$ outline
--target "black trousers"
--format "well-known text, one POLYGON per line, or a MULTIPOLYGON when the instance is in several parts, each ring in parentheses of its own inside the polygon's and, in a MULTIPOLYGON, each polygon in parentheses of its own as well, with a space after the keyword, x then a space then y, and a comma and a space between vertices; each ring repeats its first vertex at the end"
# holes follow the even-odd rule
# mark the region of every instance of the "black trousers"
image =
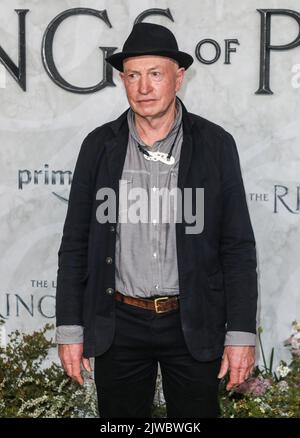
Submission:
POLYGON ((116 301, 116 329, 113 343, 105 353, 95 358, 95 380, 97 391, 100 417, 109 418, 123 417, 140 418, 150 418, 155 391, 158 366, 160 362, 163 389, 168 418, 192 418, 215 417, 219 416, 218 391, 219 382, 217 378, 222 358, 209 362, 200 362, 193 358, 187 349, 181 326, 179 309, 160 314, 152 311, 116 301))

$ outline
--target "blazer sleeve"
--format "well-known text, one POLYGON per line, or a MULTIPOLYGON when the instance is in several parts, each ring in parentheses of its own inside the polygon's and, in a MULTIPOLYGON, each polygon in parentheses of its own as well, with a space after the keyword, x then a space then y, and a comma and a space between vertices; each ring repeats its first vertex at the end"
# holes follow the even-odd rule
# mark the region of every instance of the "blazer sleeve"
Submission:
POLYGON ((222 217, 220 250, 221 262, 223 271, 227 313, 227 331, 235 331, 256 333, 256 323, 257 301, 258 292, 257 287, 257 271, 256 248, 255 240, 249 214, 236 144, 232 136, 225 131, 222 143, 222 156, 221 160, 222 176, 222 217))
POLYGON ((78 325, 82 326, 82 311, 83 297, 87 275, 89 231, 90 227, 92 207, 91 174, 91 160, 89 152, 89 136, 87 136, 83 142, 76 163, 71 186, 67 212, 63 229, 63 233, 58 254, 57 286, 56 293, 56 325, 78 325))

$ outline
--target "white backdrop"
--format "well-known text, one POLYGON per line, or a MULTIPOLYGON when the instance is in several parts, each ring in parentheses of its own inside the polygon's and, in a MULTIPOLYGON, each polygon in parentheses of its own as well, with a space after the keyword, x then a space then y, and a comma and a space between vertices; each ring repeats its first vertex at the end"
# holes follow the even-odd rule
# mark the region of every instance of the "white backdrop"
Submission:
MULTIPOLYGON (((295 73, 300 63, 300 47, 287 51, 271 53, 271 85, 274 95, 255 95, 259 83, 260 15, 255 9, 270 8, 284 8, 300 12, 300 0, 188 0, 133 0, 127 1, 77 0, 0 0, 0 45, 17 64, 17 41, 18 21, 15 9, 29 9, 26 19, 27 77, 27 92, 23 91, 4 68, 0 66, 0 182, 1 215, 0 228, 1 259, 0 272, 0 314, 5 320, 6 333, 17 328, 30 331, 54 320, 54 303, 57 256, 67 204, 52 193, 68 198, 69 186, 68 174, 65 173, 64 184, 52 183, 52 171, 73 171, 80 144, 87 133, 96 127, 116 117, 127 108, 127 100, 118 76, 114 70, 115 87, 107 87, 93 94, 75 94, 64 90, 51 81, 44 69, 41 58, 41 43, 46 27, 55 16, 66 9, 77 7, 87 7, 101 10, 106 9, 112 28, 105 25, 103 21, 91 16, 73 16, 64 21, 57 30, 54 40, 54 58, 60 74, 73 85, 88 86, 98 83, 102 76, 102 53, 98 46, 117 47, 121 49, 136 17, 143 11, 152 8, 170 9, 174 22, 162 16, 150 16, 144 20, 165 25, 175 33, 180 47, 194 56, 194 64, 187 72, 184 86, 179 95, 188 109, 221 125, 235 137, 238 146, 250 211, 257 242, 260 290, 258 324, 262 326, 266 354, 275 346, 276 360, 289 357, 282 343, 289 336, 291 322, 300 317, 300 247, 299 243, 300 221, 300 123, 299 119, 300 77, 295 73), (203 65, 195 57, 195 47, 202 38, 214 38, 221 46, 221 58, 212 65, 203 65), (224 65, 224 39, 237 38, 240 44, 231 56, 231 65, 224 65), (276 213, 274 209, 275 185, 281 185, 280 194, 286 191, 285 204, 278 201, 276 213)), ((272 21, 272 44, 285 44, 297 37, 298 25, 294 19, 286 17, 275 17, 272 21)), ((202 56, 213 57, 215 52, 206 46, 202 56)))

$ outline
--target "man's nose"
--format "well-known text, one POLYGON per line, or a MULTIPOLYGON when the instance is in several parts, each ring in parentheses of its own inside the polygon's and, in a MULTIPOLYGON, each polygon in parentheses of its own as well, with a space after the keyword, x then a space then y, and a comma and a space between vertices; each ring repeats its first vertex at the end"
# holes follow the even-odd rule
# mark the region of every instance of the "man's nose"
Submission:
POLYGON ((152 87, 150 79, 149 79, 146 74, 145 76, 141 76, 139 80, 139 92, 142 94, 148 94, 152 89, 152 87))

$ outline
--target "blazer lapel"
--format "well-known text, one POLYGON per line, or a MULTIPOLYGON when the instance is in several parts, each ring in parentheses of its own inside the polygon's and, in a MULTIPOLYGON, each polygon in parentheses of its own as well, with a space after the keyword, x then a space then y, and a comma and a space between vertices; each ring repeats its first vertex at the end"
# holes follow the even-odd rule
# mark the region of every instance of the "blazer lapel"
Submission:
POLYGON ((179 165, 178 176, 178 188, 183 189, 185 185, 186 178, 191 162, 193 150, 193 145, 191 131, 191 126, 192 124, 189 118, 188 113, 182 101, 178 98, 181 103, 182 107, 182 112, 183 134, 183 141, 181 149, 179 165))
POLYGON ((127 121, 127 109, 116 121, 112 127, 116 137, 105 144, 107 156, 109 174, 111 183, 111 187, 114 191, 116 196, 116 219, 118 218, 119 202, 119 181, 121 178, 127 151, 128 141, 128 135, 129 133, 127 121))
POLYGON ((108 169, 110 177, 111 182, 111 186, 115 189, 118 184, 119 180, 121 177, 127 150, 128 140, 128 129, 122 129, 122 131, 114 140, 109 142, 109 144, 106 144, 108 165, 108 169))
MULTIPOLYGON (((201 143, 202 139, 197 137, 197 144, 195 138, 192 134, 192 126, 194 121, 187 111, 182 102, 180 101, 182 105, 183 139, 181 150, 178 175, 178 187, 184 194, 184 188, 188 187, 194 190, 195 186, 200 187, 204 187, 205 179, 205 162, 203 148, 201 143), (192 174, 188 185, 186 181, 190 172, 192 174), (197 148, 197 154, 195 153, 195 148, 197 148)), ((186 252, 185 247, 185 227, 186 225, 183 217, 183 222, 176 223, 177 260, 178 260, 179 281, 182 298, 185 294, 183 279, 191 275, 195 268, 195 260, 192 252, 186 252)), ((184 205, 182 205, 182 211, 184 217, 184 213, 183 209, 184 205)))
POLYGON ((182 107, 183 136, 180 158, 178 176, 178 187, 182 190, 185 188, 186 180, 190 167, 194 165, 197 169, 197 185, 201 185, 198 187, 203 187, 206 178, 205 173, 205 157, 204 150, 201 136, 196 140, 192 133, 192 128, 194 121, 189 114, 186 109, 182 101, 178 98, 181 103, 182 107), (196 154, 192 153, 195 152, 195 148, 197 148, 197 154, 196 154), (194 162, 196 155, 197 157, 197 162, 194 162))

